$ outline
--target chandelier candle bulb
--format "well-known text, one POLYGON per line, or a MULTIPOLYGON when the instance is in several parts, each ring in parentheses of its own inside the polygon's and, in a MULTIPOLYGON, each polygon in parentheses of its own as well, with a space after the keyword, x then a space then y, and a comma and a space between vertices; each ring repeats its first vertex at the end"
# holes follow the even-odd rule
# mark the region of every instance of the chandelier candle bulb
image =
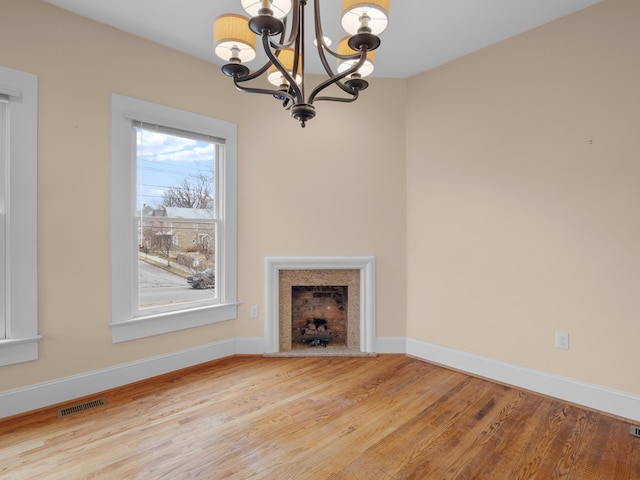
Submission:
POLYGON ((270 11, 270 15, 272 15, 279 19, 284 18, 291 11, 292 5, 291 0, 242 0, 241 4, 244 10, 252 17, 260 15, 270 11))

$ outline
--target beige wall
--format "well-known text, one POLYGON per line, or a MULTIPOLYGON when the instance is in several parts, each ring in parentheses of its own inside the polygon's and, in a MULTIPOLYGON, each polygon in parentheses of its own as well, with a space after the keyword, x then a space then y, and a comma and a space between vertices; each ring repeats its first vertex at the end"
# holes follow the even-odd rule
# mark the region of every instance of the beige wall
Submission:
POLYGON ((636 0, 610 0, 409 80, 407 119, 408 237, 408 337, 640 395, 640 377, 636 371, 640 321, 640 157, 638 144, 640 120, 640 3, 636 0), (554 331, 570 332, 570 351, 554 349, 554 331))
POLYGON ((0 65, 36 74, 39 78, 39 329, 42 336, 39 361, 0 368, 0 390, 12 389, 239 336, 258 337, 263 335, 263 319, 249 319, 249 305, 264 305, 264 255, 376 255, 378 264, 378 335, 404 337, 406 310, 405 267, 406 263, 404 98, 407 82, 400 80, 376 80, 360 101, 349 105, 317 104, 318 116, 304 130, 269 98, 242 94, 220 73, 218 67, 71 14, 36 0, 3 0, 0 21, 0 65), (238 320, 115 345, 110 342, 110 95, 114 92, 239 123, 239 203, 238 288, 241 305, 238 320))
POLYGON ((638 125, 640 72, 640 3, 635 0, 611 0, 406 81, 376 78, 361 100, 352 105, 318 104, 318 116, 303 130, 268 98, 237 93, 215 66, 68 13, 35 0, 3 0, 0 21, 0 65, 39 75, 39 256, 40 360, 0 369, 0 390, 7 390, 231 338, 263 336, 263 319, 249 319, 249 304, 264 306, 264 255, 376 255, 379 337, 408 337, 640 395, 635 354, 640 333, 640 253, 638 125), (239 123, 239 173, 238 292, 243 304, 235 321, 114 345, 110 333, 110 94, 115 92, 239 123), (571 333, 571 351, 558 351, 552 344, 556 329, 571 333))

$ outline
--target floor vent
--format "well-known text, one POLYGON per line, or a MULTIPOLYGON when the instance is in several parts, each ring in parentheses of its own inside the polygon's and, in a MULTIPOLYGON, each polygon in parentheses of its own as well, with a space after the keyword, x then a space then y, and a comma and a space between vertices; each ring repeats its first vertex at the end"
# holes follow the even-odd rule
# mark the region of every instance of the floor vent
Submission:
POLYGON ((632 425, 630 427, 630 434, 637 437, 640 437, 640 426, 636 426, 632 425))
POLYGON ((78 404, 68 407, 63 408, 58 410, 58 418, 62 418, 68 416, 85 411, 97 408, 108 404, 104 398, 99 398, 78 404))

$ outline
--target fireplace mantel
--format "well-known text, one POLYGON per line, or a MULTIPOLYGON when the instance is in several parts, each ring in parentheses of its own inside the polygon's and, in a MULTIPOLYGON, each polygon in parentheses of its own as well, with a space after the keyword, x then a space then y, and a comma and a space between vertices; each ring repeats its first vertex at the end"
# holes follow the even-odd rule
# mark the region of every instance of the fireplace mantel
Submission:
POLYGON ((365 353, 375 353, 376 325, 376 311, 375 260, 374 256, 271 256, 265 258, 265 346, 267 354, 274 354, 280 352, 279 337, 279 271, 284 270, 359 270, 360 274, 360 352, 365 353))

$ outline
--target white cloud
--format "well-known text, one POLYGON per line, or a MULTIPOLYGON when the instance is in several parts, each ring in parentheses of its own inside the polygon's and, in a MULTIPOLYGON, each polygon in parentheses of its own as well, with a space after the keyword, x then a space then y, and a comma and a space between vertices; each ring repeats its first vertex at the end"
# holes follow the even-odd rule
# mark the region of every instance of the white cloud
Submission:
POLYGON ((141 130, 138 136, 138 146, 139 152, 145 159, 160 162, 204 162, 213 160, 213 146, 204 142, 186 138, 145 130, 141 130))

